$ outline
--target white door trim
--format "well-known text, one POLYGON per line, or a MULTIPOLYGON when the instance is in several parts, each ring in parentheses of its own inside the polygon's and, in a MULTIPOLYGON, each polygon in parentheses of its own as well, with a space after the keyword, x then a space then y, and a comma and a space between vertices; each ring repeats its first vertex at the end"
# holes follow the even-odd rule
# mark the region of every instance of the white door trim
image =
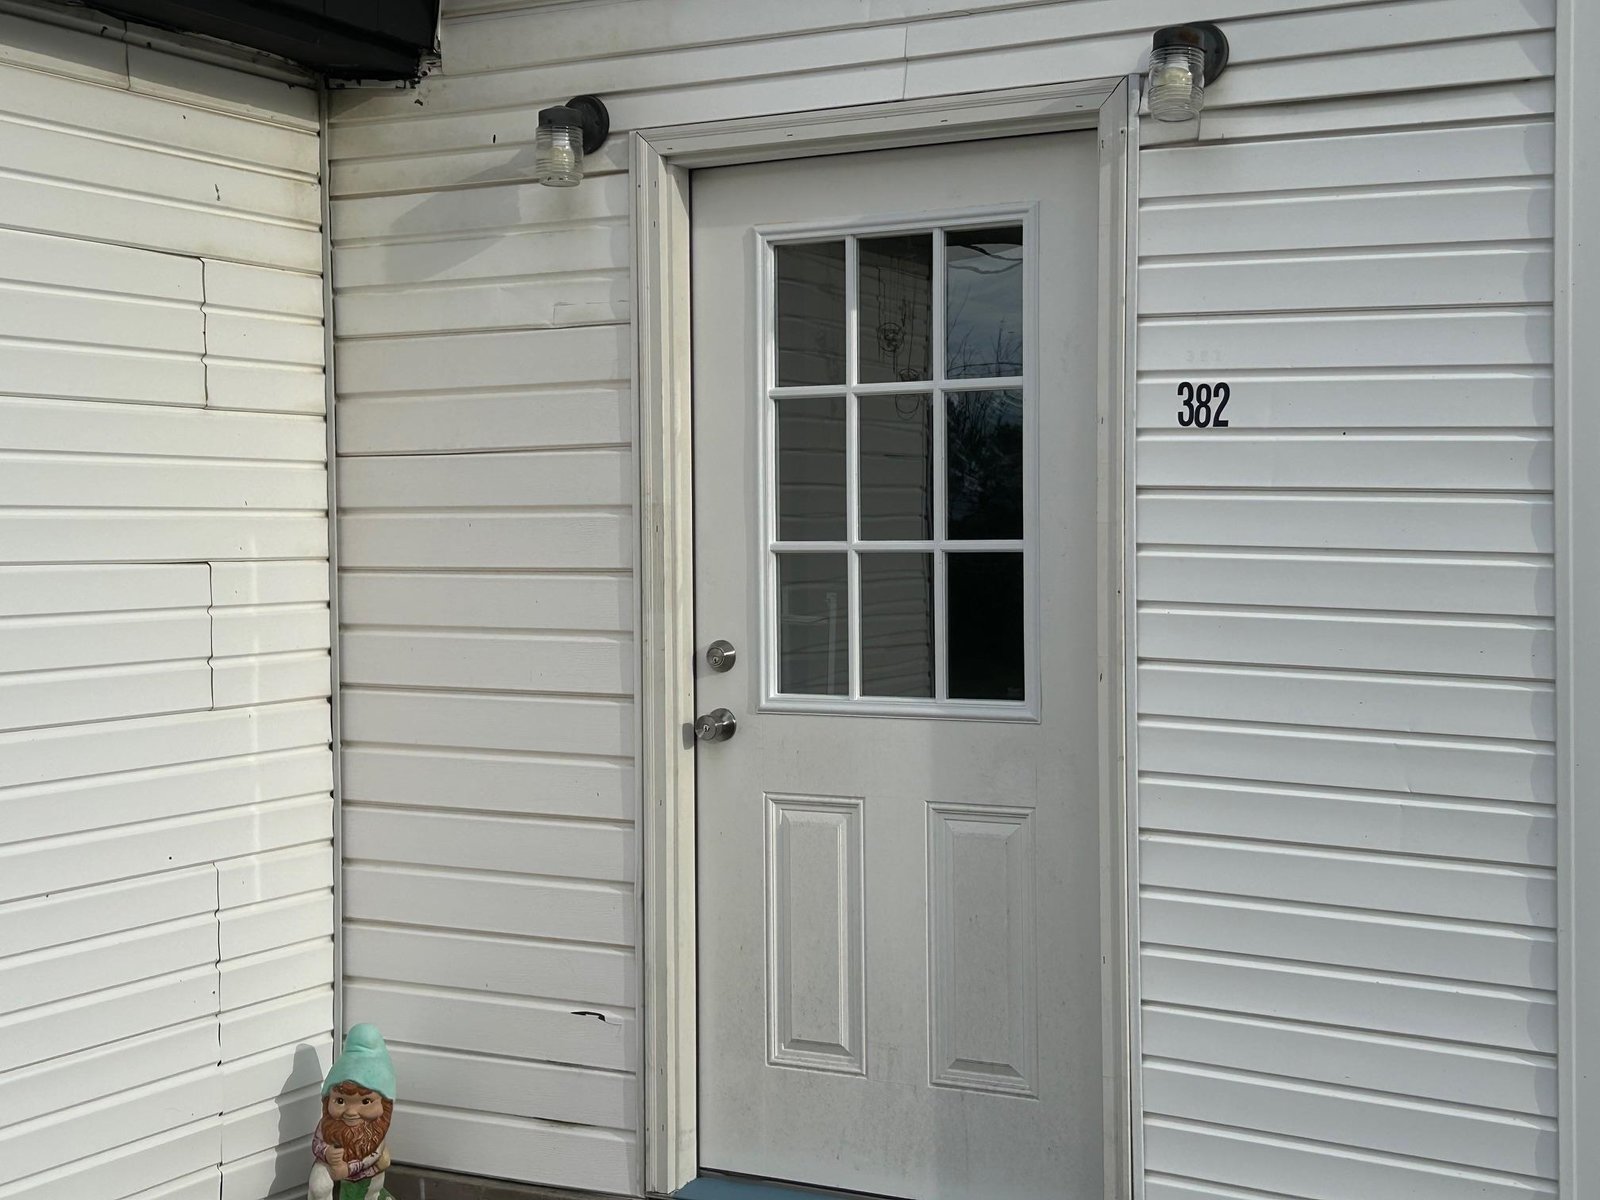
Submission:
POLYGON ((1600 375, 1600 345, 1592 334, 1600 314, 1599 159, 1594 140, 1600 129, 1600 97, 1579 68, 1581 49, 1600 29, 1595 8, 1578 0, 1558 0, 1556 10, 1555 321, 1554 388, 1557 723, 1558 1065, 1559 1176, 1561 1197, 1592 1196, 1600 1186, 1600 886, 1589 872, 1600 857, 1600 816, 1594 805, 1600 790, 1600 753, 1596 753, 1593 722, 1600 711, 1600 636, 1596 629, 1600 565, 1594 530, 1600 522, 1600 408, 1594 400, 1594 382, 1600 375))
POLYGON ((1132 506, 1124 467, 1131 410, 1126 394, 1132 343, 1131 173, 1136 165, 1137 80, 1120 78, 643 131, 633 134, 631 174, 634 191, 637 448, 640 481, 637 604, 640 643, 637 750, 642 801, 639 884, 642 960, 640 986, 642 1187, 649 1194, 669 1194, 695 1177, 698 1169, 695 794, 692 725, 695 681, 689 223, 689 173, 694 168, 1078 129, 1098 129, 1100 136, 1100 464, 1102 827, 1107 1069, 1106 1128, 1117 1132, 1107 1150, 1110 1197, 1130 1194, 1133 1153, 1132 1097, 1134 940, 1129 903, 1131 836, 1137 824, 1128 810, 1126 688, 1132 625, 1128 618, 1132 506))

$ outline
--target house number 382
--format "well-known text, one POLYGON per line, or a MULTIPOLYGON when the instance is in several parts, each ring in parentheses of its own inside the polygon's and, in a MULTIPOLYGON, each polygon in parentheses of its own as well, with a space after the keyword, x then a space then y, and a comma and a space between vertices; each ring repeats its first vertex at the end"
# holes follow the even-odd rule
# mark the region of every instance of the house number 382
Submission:
POLYGON ((1227 428, 1230 424, 1223 414, 1230 397, 1230 389, 1227 383, 1208 384, 1185 381, 1179 384, 1177 390, 1180 406, 1177 418, 1179 426, 1187 428, 1227 428))

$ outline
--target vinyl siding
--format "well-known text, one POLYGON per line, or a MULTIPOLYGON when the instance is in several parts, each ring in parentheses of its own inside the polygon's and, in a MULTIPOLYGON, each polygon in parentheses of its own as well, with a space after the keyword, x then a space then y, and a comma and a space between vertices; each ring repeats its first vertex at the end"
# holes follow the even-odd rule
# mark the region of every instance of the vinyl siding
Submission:
MULTIPOLYGON (((1551 435, 1550 339, 1553 4, 1548 0, 1232 0, 1203 14, 1226 25, 1234 58, 1196 130, 1144 124, 1139 158, 1135 654, 1142 958, 1139 1185, 1147 1200, 1554 1194, 1551 435), (1229 381, 1231 429, 1192 434, 1175 428, 1177 381, 1229 381)), ((385 1023, 417 1069, 407 1155, 430 1165, 601 1190, 637 1189, 635 1000, 621 962, 633 960, 632 573, 631 221, 625 130, 1121 74, 1142 66, 1153 27, 1195 16, 1177 0, 818 0, 801 6, 704 0, 445 0, 444 68, 416 92, 339 95, 330 131, 339 359, 351 1016, 385 1023), (582 91, 605 96, 615 131, 580 188, 557 192, 529 183, 538 109, 582 91), (458 1080, 495 1078, 486 1115, 472 1116, 458 1080)))
POLYGON ((0 1198, 20 1200, 75 1194, 174 1200, 303 1193, 316 1091, 332 1045, 334 951, 327 526, 317 94, 224 65, 221 51, 198 59, 151 35, 130 43, 120 23, 0 5, 0 1070, 0 1198))

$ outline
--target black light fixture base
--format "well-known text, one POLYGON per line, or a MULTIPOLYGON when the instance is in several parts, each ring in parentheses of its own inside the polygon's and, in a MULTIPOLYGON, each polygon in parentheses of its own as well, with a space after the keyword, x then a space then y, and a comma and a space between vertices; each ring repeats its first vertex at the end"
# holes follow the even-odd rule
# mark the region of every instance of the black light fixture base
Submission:
POLYGON ((1209 85, 1223 72, 1229 61, 1229 42, 1220 27, 1211 22, 1198 22, 1161 28, 1154 33, 1152 45, 1156 50, 1175 45, 1196 47, 1202 50, 1204 57, 1204 84, 1209 85))
POLYGON ((583 151, 586 156, 594 154, 602 146, 609 134, 610 126, 609 112, 604 104, 597 96, 585 94, 571 98, 564 106, 577 112, 583 133, 583 151))

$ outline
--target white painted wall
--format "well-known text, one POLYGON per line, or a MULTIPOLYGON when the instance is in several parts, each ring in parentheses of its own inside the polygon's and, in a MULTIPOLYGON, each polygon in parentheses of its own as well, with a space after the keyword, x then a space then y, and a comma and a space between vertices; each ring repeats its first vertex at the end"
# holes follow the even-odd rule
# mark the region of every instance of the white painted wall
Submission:
MULTIPOLYGON (((1144 127, 1139 218, 1137 689, 1143 960, 1140 1182, 1147 1200, 1554 1195, 1550 234, 1553 0, 1231 0, 1200 14, 1225 23, 1235 56, 1198 129, 1144 127), (1230 431, 1177 431, 1175 383, 1184 378, 1231 383, 1230 431)), ((1198 15, 1178 0, 817 0, 803 5, 706 0, 446 3, 445 69, 417 92, 340 95, 330 133, 340 382, 350 1012, 391 1032, 409 1090, 403 1159, 486 1174, 622 1192, 637 1182, 632 741, 630 199, 622 137, 613 137, 581 188, 556 192, 530 183, 537 109, 583 91, 606 97, 616 130, 1115 75, 1140 67, 1153 26, 1198 15)))
POLYGON ((34 1200, 71 1196, 252 1200, 304 1191, 317 1088, 331 1046, 333 958, 327 524, 317 95, 312 89, 228 67, 108 22, 11 3, 0 8, 0 1198, 34 1200))

